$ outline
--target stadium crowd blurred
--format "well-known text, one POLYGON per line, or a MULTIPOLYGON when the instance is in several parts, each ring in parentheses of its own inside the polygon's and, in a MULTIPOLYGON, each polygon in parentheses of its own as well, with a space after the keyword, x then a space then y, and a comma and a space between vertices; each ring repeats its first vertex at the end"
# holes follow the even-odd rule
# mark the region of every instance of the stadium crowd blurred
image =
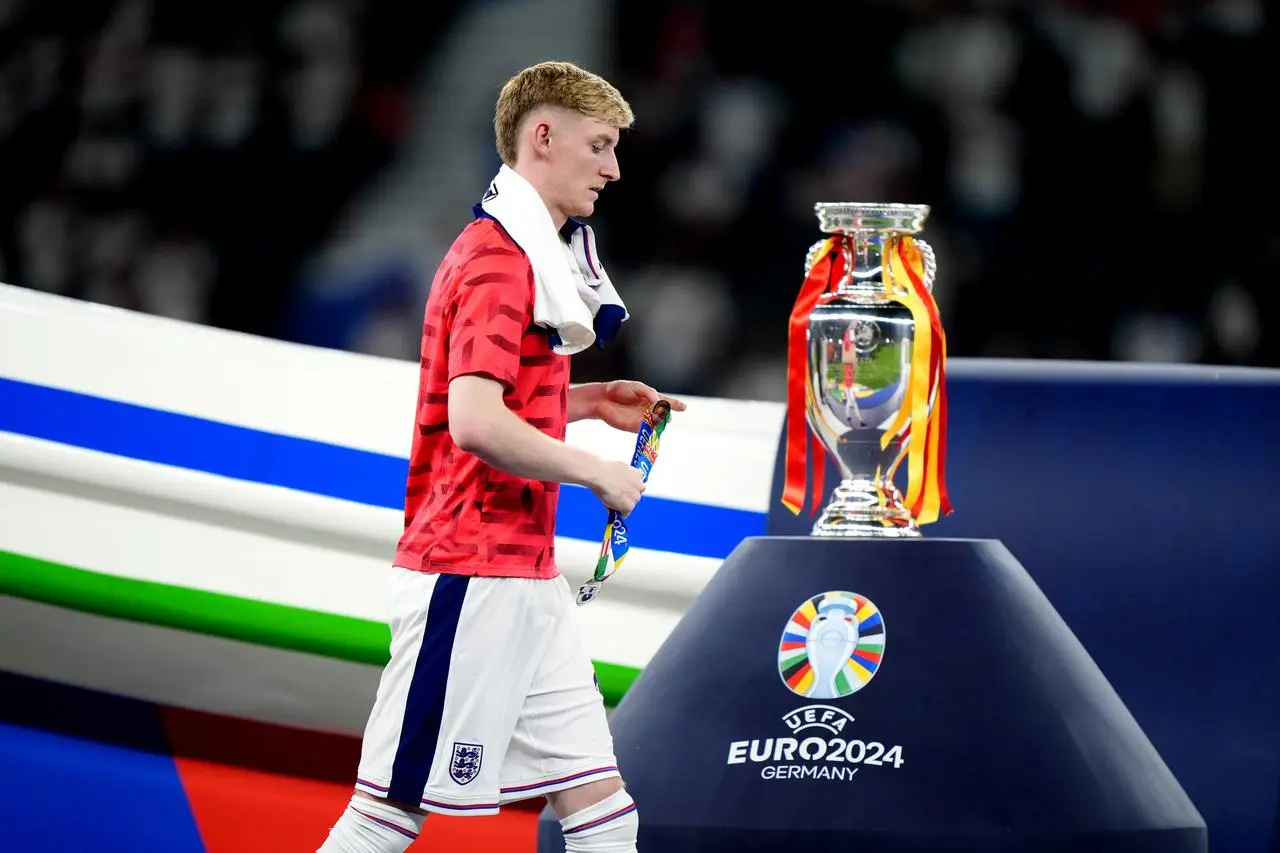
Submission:
POLYGON ((953 356, 1072 358, 1280 365, 1278 135, 1266 120, 1266 82, 1280 79, 1280 14, 1266 0, 971 0, 858 0, 747 5, 716 0, 458 0, 418 4, 381 0, 0 0, 0 281, 282 339, 415 359, 423 300, 435 265, 495 170, 491 123, 492 98, 507 76, 539 58, 571 58, 613 79, 638 114, 620 149, 623 179, 604 193, 595 218, 602 254, 634 317, 620 345, 579 360, 575 380, 626 372, 680 393, 781 400, 787 316, 807 247, 817 239, 814 201, 918 201, 933 206, 924 234, 940 258, 937 288, 953 356))

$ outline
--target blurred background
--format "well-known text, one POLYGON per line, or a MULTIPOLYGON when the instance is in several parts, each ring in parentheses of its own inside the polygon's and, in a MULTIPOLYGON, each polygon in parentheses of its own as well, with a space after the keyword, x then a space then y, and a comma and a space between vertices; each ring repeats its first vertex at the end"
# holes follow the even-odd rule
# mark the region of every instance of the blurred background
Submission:
POLYGON ((495 171, 492 106, 502 82, 528 64, 550 58, 576 60, 617 84, 638 115, 619 148, 623 179, 605 191, 594 218, 604 259, 634 316, 618 346, 575 359, 574 380, 633 374, 674 393, 782 401, 787 317, 816 228, 816 201, 896 201, 932 205, 925 233, 939 257, 938 293, 952 355, 1280 365, 1280 216, 1270 84, 1280 79, 1279 10, 1268 0, 1061 0, 1057 2, 889 0, 760 4, 640 0, 0 0, 0 281, 284 340, 416 360, 423 305, 434 269, 495 171))

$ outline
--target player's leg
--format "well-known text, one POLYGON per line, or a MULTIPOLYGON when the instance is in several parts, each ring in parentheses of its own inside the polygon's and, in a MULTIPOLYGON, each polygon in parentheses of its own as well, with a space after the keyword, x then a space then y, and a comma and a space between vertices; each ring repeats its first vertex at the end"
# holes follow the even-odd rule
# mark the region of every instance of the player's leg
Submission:
MULTIPOLYGON (((382 672, 371 712, 365 727, 358 779, 368 776, 389 782, 402 735, 406 733, 409 692, 420 657, 433 602, 438 622, 448 622, 445 606, 456 607, 456 591, 450 589, 451 580, 437 586, 443 575, 427 575, 396 568, 391 579, 389 628, 391 633, 390 658, 382 672)), ((388 794, 390 785, 383 785, 379 797, 358 788, 317 853, 402 853, 420 833, 425 815, 418 802, 421 793, 392 798, 388 794)))
POLYGON ((578 787, 548 794, 547 798, 560 822, 564 836, 566 853, 635 853, 639 826, 636 804, 624 787, 620 778, 616 778, 587 783, 578 787))
POLYGON ((405 804, 388 802, 356 791, 317 853, 403 853, 416 839, 422 828, 426 813, 405 804))
POLYGON ((579 632, 571 592, 562 577, 554 581, 542 582, 541 595, 553 597, 558 617, 520 714, 503 769, 501 797, 505 801, 545 795, 562 824, 567 853, 635 853, 638 824, 636 805, 625 789, 618 770, 602 697, 597 686, 593 667, 579 632))
POLYGON ((365 733, 354 798, 320 853, 403 851, 420 830, 424 811, 466 815, 495 813, 498 809, 499 769, 540 649, 529 644, 526 635, 536 635, 539 620, 545 635, 550 619, 520 601, 518 582, 507 579, 425 574, 400 570, 394 584, 391 660, 383 675, 365 733))

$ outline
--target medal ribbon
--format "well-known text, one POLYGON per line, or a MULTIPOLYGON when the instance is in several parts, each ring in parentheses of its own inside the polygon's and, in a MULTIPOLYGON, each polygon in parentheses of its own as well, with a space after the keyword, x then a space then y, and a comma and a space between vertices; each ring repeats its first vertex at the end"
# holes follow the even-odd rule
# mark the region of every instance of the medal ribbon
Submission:
MULTIPOLYGON (((659 400, 651 405, 645 414, 638 430, 634 452, 630 464, 641 471, 643 478, 647 481, 658 454, 661 436, 671 416, 671 406, 666 400, 659 400)), ((621 566, 629 550, 629 536, 625 519, 618 510, 609 508, 600 554, 591 580, 584 587, 601 584, 615 573, 621 566), (609 562, 612 556, 612 570, 609 562)))

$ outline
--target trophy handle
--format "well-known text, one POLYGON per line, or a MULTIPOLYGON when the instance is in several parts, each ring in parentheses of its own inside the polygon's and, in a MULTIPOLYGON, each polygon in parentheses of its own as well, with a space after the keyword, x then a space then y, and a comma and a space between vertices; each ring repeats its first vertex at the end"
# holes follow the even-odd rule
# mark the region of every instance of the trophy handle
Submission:
POLYGON ((816 242, 809 248, 806 254, 804 262, 804 276, 808 276, 815 262, 819 251, 827 240, 823 239, 816 242))
POLYGON ((937 270, 936 256, 933 249, 929 243, 922 239, 916 238, 915 243, 921 253, 924 264, 924 284, 927 291, 932 292, 937 270))
MULTIPOLYGON (((924 264, 924 284, 927 290, 932 291, 936 276, 937 268, 936 255, 931 245, 923 239, 915 238, 915 243, 920 251, 924 264)), ((819 240, 809 247, 804 262, 804 276, 808 276, 816 260, 819 251, 823 246, 826 240, 819 240)))

